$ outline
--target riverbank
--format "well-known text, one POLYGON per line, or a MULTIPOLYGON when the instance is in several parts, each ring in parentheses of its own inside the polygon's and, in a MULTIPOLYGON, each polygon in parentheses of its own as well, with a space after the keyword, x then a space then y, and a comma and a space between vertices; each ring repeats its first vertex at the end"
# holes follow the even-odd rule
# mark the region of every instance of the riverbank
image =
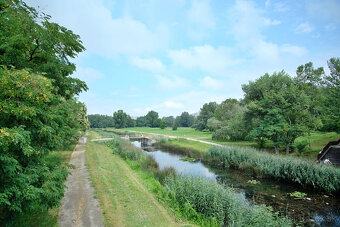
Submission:
MULTIPOLYGON (((89 170, 91 182, 95 189, 96 196, 100 203, 104 219, 104 226, 181 226, 185 223, 180 220, 167 208, 157 200, 152 191, 157 192, 157 188, 160 187, 159 183, 149 175, 145 174, 137 167, 132 165, 133 168, 119 156, 113 153, 111 149, 105 145, 95 142, 87 142, 86 162, 89 170)), ((97 138, 99 136, 90 131, 90 138, 97 138)))

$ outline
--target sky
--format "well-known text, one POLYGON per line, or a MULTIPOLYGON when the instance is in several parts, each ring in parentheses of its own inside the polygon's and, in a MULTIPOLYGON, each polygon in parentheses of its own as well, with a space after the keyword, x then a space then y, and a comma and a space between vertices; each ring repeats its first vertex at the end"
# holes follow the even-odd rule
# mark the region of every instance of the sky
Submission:
POLYGON ((219 103, 228 98, 243 98, 242 85, 255 80, 266 73, 271 73, 284 70, 293 77, 298 66, 311 61, 315 67, 323 67, 327 70, 327 61, 332 57, 340 57, 340 0, 291 0, 283 1, 266 0, 262 1, 234 0, 105 0, 27 0, 26 3, 51 16, 51 20, 71 30, 80 36, 86 50, 73 60, 78 69, 72 76, 83 79, 90 89, 79 96, 79 100, 86 103, 89 114, 100 114, 111 115, 120 108, 133 117, 145 115, 150 110, 156 110, 160 116, 179 115, 184 111, 191 113, 197 113, 204 103, 212 101, 219 103))

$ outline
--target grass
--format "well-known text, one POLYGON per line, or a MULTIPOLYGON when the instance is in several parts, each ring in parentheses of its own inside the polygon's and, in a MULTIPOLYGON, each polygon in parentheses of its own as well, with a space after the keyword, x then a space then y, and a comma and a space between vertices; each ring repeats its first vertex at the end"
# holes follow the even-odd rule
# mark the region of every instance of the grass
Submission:
MULTIPOLYGON (((96 196, 100 202, 100 206, 103 212, 105 226, 177 226, 182 225, 175 217, 174 215, 165 208, 160 203, 150 191, 159 191, 156 189, 162 186, 150 175, 142 173, 136 165, 131 162, 132 168, 120 157, 114 154, 110 148, 103 144, 92 142, 88 142, 86 148, 86 158, 91 180, 96 192, 96 196)), ((127 158, 132 156, 126 155, 127 158)))
MULTIPOLYGON (((60 205, 59 207, 55 207, 46 211, 35 211, 21 214, 17 217, 13 226, 19 226, 17 227, 25 226, 30 227, 41 226, 45 226, 58 227, 58 220, 60 208, 60 205)), ((47 158, 51 158, 57 162, 64 163, 69 163, 72 153, 76 144, 71 145, 67 150, 58 151, 54 151, 49 154, 47 158)))

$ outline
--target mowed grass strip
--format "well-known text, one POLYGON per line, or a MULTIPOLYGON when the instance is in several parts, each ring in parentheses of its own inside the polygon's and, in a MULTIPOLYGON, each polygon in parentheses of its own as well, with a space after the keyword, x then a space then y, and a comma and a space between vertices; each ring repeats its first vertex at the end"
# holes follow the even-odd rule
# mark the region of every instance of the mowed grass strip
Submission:
POLYGON ((90 179, 93 185, 103 213, 105 226, 180 226, 181 224, 177 222, 176 217, 169 213, 155 198, 146 188, 143 184, 142 180, 134 172, 121 158, 113 154, 111 149, 103 144, 92 142, 88 142, 86 146, 86 161, 90 175, 90 179))

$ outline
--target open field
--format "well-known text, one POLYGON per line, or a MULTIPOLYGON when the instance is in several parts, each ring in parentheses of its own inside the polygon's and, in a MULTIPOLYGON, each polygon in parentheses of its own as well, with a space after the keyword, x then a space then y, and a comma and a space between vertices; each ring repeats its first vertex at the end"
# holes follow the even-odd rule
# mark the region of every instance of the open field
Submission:
MULTIPOLYGON (((118 156, 113 154, 111 149, 102 144, 92 142, 88 142, 86 148, 86 157, 92 183, 95 189, 97 198, 100 202, 100 205, 103 212, 105 226, 180 226, 182 225, 171 212, 158 202, 152 193, 148 190, 140 176, 133 170, 118 156)), ((95 136, 93 134, 89 136, 95 136)))

